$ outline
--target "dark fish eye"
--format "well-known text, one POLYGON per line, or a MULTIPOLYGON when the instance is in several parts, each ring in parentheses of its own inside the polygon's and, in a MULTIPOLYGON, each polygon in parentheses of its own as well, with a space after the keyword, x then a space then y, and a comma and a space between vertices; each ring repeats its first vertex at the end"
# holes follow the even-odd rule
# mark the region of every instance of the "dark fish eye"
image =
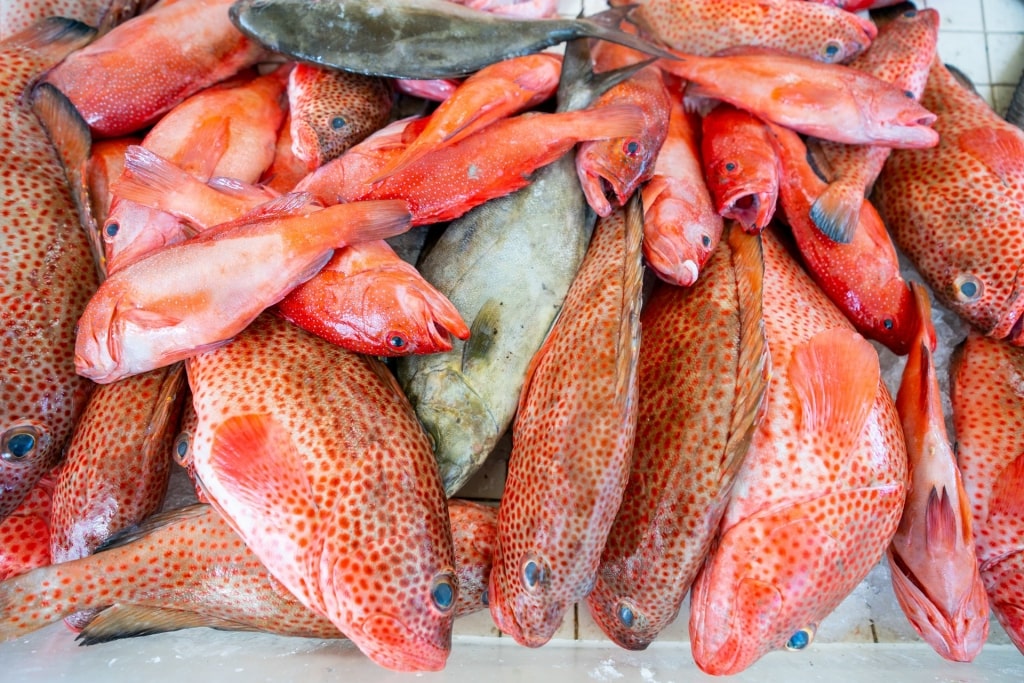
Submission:
POLYGON ((786 643, 785 648, 791 651, 799 651, 805 649, 812 642, 815 632, 814 627, 805 627, 794 633, 786 643))
POLYGON ((435 580, 430 593, 431 599, 435 607, 443 613, 447 613, 454 607, 455 601, 455 587, 452 576, 446 573, 438 576, 435 580))
POLYGON ((481 603, 485 606, 489 606, 489 594, 487 589, 485 588, 481 595, 481 603))
POLYGON ((904 91, 905 96, 911 99, 916 99, 914 94, 913 91, 907 90, 904 91))
POLYGON ((635 614, 632 608, 628 604, 622 603, 618 606, 617 615, 620 622, 625 628, 632 628, 635 622, 635 614))
POLYGON ((702 245, 706 248, 710 247, 712 243, 712 239, 707 235, 702 235, 701 242, 702 240, 702 245))
POLYGON ((184 463, 189 451, 190 443, 190 435, 186 432, 182 432, 177 438, 174 444, 174 456, 180 465, 184 463))
POLYGON ((728 172, 732 172, 736 170, 738 165, 734 162, 727 162, 725 165, 725 170, 728 172))
POLYGON ((395 349, 401 349, 406 346, 406 342, 402 336, 396 335, 390 335, 387 340, 389 345, 390 346, 395 349))
POLYGON ((33 453, 37 446, 39 434, 37 428, 30 426, 19 426, 10 430, 4 435, 0 449, 0 459, 7 461, 21 461, 33 453))
POLYGON ((887 318, 883 320, 883 326, 886 330, 890 330, 894 328, 894 322, 891 318, 887 318))
POLYGON ((624 152, 629 156, 634 156, 639 153, 640 149, 640 144, 635 140, 628 140, 623 146, 624 152))
POLYGON ((346 121, 342 116, 337 116, 332 118, 330 122, 332 129, 337 130, 342 128, 346 125, 346 121))
POLYGON ((905 11, 902 16, 906 18, 912 18, 916 17, 918 13, 916 9, 912 8, 905 11))
POLYGON ((531 591, 548 582, 548 572, 541 562, 532 557, 527 557, 522 565, 521 574, 522 585, 527 589, 531 591))
POLYGON ((954 297, 961 302, 966 303, 971 303, 976 301, 981 298, 984 290, 983 283, 976 277, 969 274, 957 276, 953 283, 954 289, 954 297))
POLYGON ((830 60, 835 58, 841 51, 841 46, 837 43, 831 40, 825 47, 823 52, 824 56, 830 60))
POLYGON ((114 237, 118 234, 119 230, 119 224, 116 222, 110 222, 105 226, 104 230, 105 234, 109 237, 114 237))

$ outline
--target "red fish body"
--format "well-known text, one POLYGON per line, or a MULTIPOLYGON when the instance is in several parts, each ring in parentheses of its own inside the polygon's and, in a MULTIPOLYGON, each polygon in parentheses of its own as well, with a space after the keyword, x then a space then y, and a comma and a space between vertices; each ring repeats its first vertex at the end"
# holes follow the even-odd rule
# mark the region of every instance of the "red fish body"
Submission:
POLYGON ((289 211, 271 211, 222 225, 184 243, 173 245, 132 263, 113 274, 99 287, 80 319, 74 361, 78 373, 103 383, 167 365, 226 342, 259 314, 316 273, 329 260, 333 249, 358 241, 382 239, 407 230, 409 216, 401 202, 358 202, 321 209, 308 204, 289 211))
POLYGON ((653 177, 641 187, 644 210, 644 231, 643 250, 647 265, 661 280, 681 286, 690 286, 696 282, 701 270, 719 243, 723 229, 722 219, 715 210, 701 169, 699 133, 695 115, 685 112, 681 88, 670 88, 671 104, 668 133, 655 162, 653 177))
POLYGON ((310 171, 339 156, 345 151, 388 123, 393 103, 393 93, 390 84, 383 78, 366 76, 298 62, 291 70, 288 81, 288 94, 292 143, 294 155, 304 162, 310 171))
POLYGON ((584 598, 593 585, 605 540, 613 522, 625 487, 636 424, 637 362, 640 340, 639 315, 643 269, 641 252, 642 216, 639 197, 634 196, 628 206, 599 221, 588 251, 546 340, 532 359, 515 418, 507 479, 499 509, 497 539, 489 593, 491 613, 498 627, 521 644, 536 647, 548 642, 573 604, 584 598), (580 354, 580 348, 590 348, 594 353, 580 354))
POLYGON ((752 49, 738 49, 728 54, 714 57, 700 57, 679 53, 680 60, 659 60, 662 69, 692 83, 688 88, 688 96, 719 99, 773 122, 807 135, 850 144, 882 144, 896 148, 935 147, 939 135, 929 127, 936 117, 898 88, 865 73, 839 64, 822 64, 784 53, 752 49))
MULTIPOLYGON (((915 99, 920 100, 935 53, 939 26, 939 14, 933 9, 914 10, 910 9, 880 26, 878 37, 869 50, 850 62, 850 67, 866 72, 913 94, 915 99)), ((838 241, 849 242, 857 224, 860 206, 872 187, 891 151, 885 146, 856 146, 820 142, 821 152, 831 170, 832 182, 815 202, 811 210, 811 217, 823 232, 838 241)))
POLYGON ((89 151, 88 131, 69 105, 50 89, 27 91, 32 81, 47 69, 92 38, 92 30, 75 22, 52 18, 0 43, 0 162, 0 392, 5 397, 0 403, 0 520, 12 512, 45 473, 57 465, 94 385, 75 374, 71 349, 75 323, 98 284, 87 238, 80 224, 61 159, 48 138, 48 133, 76 167, 85 165, 89 151), (42 110, 48 127, 44 128, 36 114, 42 110))
POLYGON ((1021 349, 971 331, 952 356, 950 373, 950 391, 957 444, 957 457, 972 518, 976 554, 991 609, 1017 648, 1024 652, 1024 532, 1024 518, 1021 493, 1024 489, 1024 430, 1024 397, 1020 388, 1024 382, 1024 354, 1021 349))
POLYGON ((49 545, 52 498, 55 476, 51 473, 47 473, 38 481, 12 513, 0 521, 0 581, 36 568, 49 565, 52 561, 49 545))
MULTIPOLYGON (((846 62, 865 50, 877 33, 874 24, 851 13, 823 5, 782 0, 642 0, 634 14, 635 19, 651 34, 663 43, 682 52, 710 56, 724 49, 740 46, 756 46, 778 49, 806 58, 828 63, 846 62)), ((611 5, 628 5, 627 0, 612 0, 611 5)))
POLYGON ((810 208, 826 187, 807 161, 806 147, 794 132, 771 125, 771 135, 778 147, 783 172, 780 199, 803 262, 814 280, 862 334, 885 345, 896 354, 903 355, 910 349, 920 324, 918 312, 910 288, 900 273, 896 250, 880 217, 870 202, 865 201, 859 211, 858 228, 849 244, 838 243, 822 234, 810 220, 810 208))
POLYGON ((921 102, 939 116, 934 125, 941 138, 934 150, 894 151, 876 183, 873 199, 901 251, 908 256, 939 301, 984 334, 1018 345, 1024 344, 1024 175, 1019 167, 1024 154, 1024 132, 1000 118, 982 98, 963 87, 936 57, 921 102))
POLYGON ((702 161, 708 188, 714 200, 716 209, 721 216, 738 221, 747 233, 757 234, 767 226, 775 212, 779 190, 780 172, 777 154, 763 122, 749 113, 724 103, 717 106, 704 116, 702 122, 702 161))
POLYGON ((86 49, 80 50, 46 78, 68 97, 97 136, 110 137, 132 133, 150 124, 186 97, 259 61, 265 54, 263 47, 240 33, 230 21, 227 11, 233 0, 163 0, 147 12, 120 25, 86 49))
POLYGON ((816 624, 833 610, 880 559, 896 530, 906 493, 906 451, 895 406, 880 376, 877 352, 854 329, 794 261, 770 229, 761 234, 764 257, 764 324, 772 371, 765 412, 756 429, 723 516, 716 545, 695 581, 691 598, 690 633, 694 659, 703 671, 722 676, 742 671, 771 649, 807 647, 816 624))
POLYGON ((769 367, 761 314, 761 282, 763 270, 756 242, 747 240, 744 249, 721 243, 706 268, 700 283, 686 289, 659 283, 646 303, 640 320, 644 335, 639 362, 638 425, 629 480, 603 552, 595 588, 586 598, 590 611, 603 631, 622 648, 644 649, 676 616, 713 540, 736 472, 746 453, 768 383, 769 367))
POLYGON ((188 360, 188 373, 198 420, 192 450, 196 471, 209 500, 219 509, 272 574, 307 607, 330 620, 365 653, 382 666, 403 671, 439 670, 447 659, 457 589, 451 535, 440 478, 427 437, 390 373, 375 359, 346 351, 266 313, 228 345, 188 360))
POLYGON ((932 356, 936 342, 927 290, 915 282, 913 288, 921 314, 919 333, 908 355, 896 401, 906 440, 910 480, 907 501, 899 526, 887 551, 895 595, 904 612, 920 635, 942 656, 953 661, 971 661, 980 652, 988 633, 988 602, 976 559, 970 505, 946 430, 939 389, 932 356))

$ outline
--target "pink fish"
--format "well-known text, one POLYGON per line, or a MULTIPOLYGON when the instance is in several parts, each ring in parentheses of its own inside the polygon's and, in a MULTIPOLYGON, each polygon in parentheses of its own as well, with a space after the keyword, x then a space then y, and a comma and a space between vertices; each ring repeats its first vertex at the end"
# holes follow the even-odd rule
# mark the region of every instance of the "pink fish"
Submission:
MULTIPOLYGON (((692 587, 689 636, 695 661, 704 672, 725 676, 742 671, 771 649, 802 649, 811 642, 816 624, 828 615, 880 559, 896 530, 907 490, 906 449, 894 404, 880 377, 878 354, 812 282, 769 228, 761 233, 765 267, 763 304, 765 332, 772 370, 764 416, 758 423, 723 517, 717 542, 692 587)), ((734 230, 729 236, 742 241, 758 239, 734 230)))

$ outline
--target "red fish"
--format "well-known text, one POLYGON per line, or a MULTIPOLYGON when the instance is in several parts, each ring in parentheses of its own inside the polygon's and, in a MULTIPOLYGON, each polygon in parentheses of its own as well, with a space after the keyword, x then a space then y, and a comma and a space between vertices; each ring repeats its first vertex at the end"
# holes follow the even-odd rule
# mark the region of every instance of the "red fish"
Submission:
POLYGON ((0 43, 0 150, 0 303, 0 392, 5 397, 0 403, 0 520, 12 512, 45 473, 57 465, 94 385, 75 374, 71 350, 75 323, 97 285, 97 274, 61 161, 62 156, 70 161, 68 168, 83 168, 89 153, 89 132, 68 102, 49 86, 27 92, 27 88, 42 72, 92 39, 92 30, 76 22, 52 18, 0 43))
POLYGON ((288 94, 292 143, 294 155, 304 162, 310 172, 333 159, 389 122, 393 101, 392 88, 386 79, 346 72, 298 62, 291 70, 288 82, 288 94))
POLYGON ((590 611, 603 631, 622 648, 645 649, 675 617, 712 543, 735 476, 743 460, 763 402, 770 371, 762 321, 761 296, 762 265, 756 241, 747 240, 734 251, 729 241, 720 245, 708 263, 700 283, 687 289, 658 283, 646 303, 640 320, 644 335, 639 362, 638 424, 629 481, 603 553, 595 587, 586 598, 590 611))
POLYGON ((525 646, 536 647, 547 642, 561 623, 566 610, 585 597, 594 584, 603 547, 625 489, 636 426, 637 364, 640 342, 640 315, 642 280, 642 210, 636 194, 626 207, 599 221, 583 261, 548 336, 531 361, 513 425, 512 445, 505 488, 499 507, 497 539, 489 591, 491 614, 499 628, 525 646))
POLYGON ((701 270, 714 251, 721 238, 724 223, 713 206, 701 168, 698 125, 695 115, 685 112, 681 88, 670 88, 672 103, 667 137, 656 159, 653 177, 641 187, 644 209, 644 232, 643 249, 646 263, 657 276, 667 282, 681 286, 690 286, 696 282, 701 270))
POLYGON ((702 118, 702 160, 708 189, 714 200, 716 209, 722 217, 736 220, 748 233, 757 234, 767 226, 775 212, 779 190, 780 172, 777 154, 763 122, 752 114, 723 103, 715 107, 702 118))
MULTIPOLYGON (((655 162, 669 132, 671 107, 673 103, 658 67, 652 64, 641 69, 607 91, 597 99, 594 106, 607 106, 613 104, 635 104, 643 114, 645 123, 641 133, 627 137, 586 141, 579 145, 576 154, 577 173, 589 204, 599 216, 608 216, 613 208, 606 194, 612 196, 620 207, 642 183, 650 179, 655 174, 655 162)), ((643 59, 643 55, 629 48, 605 41, 598 41, 592 49, 595 71, 605 72, 635 64, 643 59)))
POLYGON ((1024 353, 1021 349, 971 330, 962 344, 957 347, 951 360, 950 379, 954 429, 956 435, 957 457, 972 518, 975 546, 980 572, 992 611, 1016 647, 1024 653, 1024 535, 1022 496, 1024 489, 1024 431, 1024 403, 1020 389, 1024 381, 1024 353))
MULTIPOLYGON (((695 661, 704 672, 724 676, 742 671, 767 652, 784 647, 801 649, 809 644, 816 624, 829 614, 880 559, 896 530, 906 494, 906 451, 895 405, 880 377, 878 355, 802 271, 769 228, 761 233, 765 267, 763 303, 765 332, 772 368, 765 409, 737 477, 719 529, 719 539, 694 583, 691 596, 690 637, 695 661)), ((733 231, 738 240, 758 239, 733 231)))
MULTIPOLYGON (((329 620, 307 608, 279 584, 219 513, 207 505, 193 505, 156 516, 138 527, 119 534, 93 556, 51 566, 4 584, 0 592, 0 642, 20 637, 79 610, 89 609, 92 617, 76 639, 82 644, 89 645, 121 638, 202 626, 226 630, 271 632, 279 635, 331 639, 345 637, 329 620)), ((496 522, 496 509, 467 501, 449 500, 448 505, 460 591, 453 613, 458 617, 484 608, 483 592, 490 569, 496 522)))
POLYGON ((934 147, 938 140, 938 133, 930 127, 936 117, 898 88, 868 74, 839 64, 823 64, 780 52, 742 47, 717 57, 700 57, 679 53, 677 60, 658 60, 663 69, 690 82, 687 96, 719 99, 751 112, 761 118, 809 135, 833 141, 854 144, 882 144, 896 148, 934 147))
POLYGON ((453 145, 441 147, 373 185, 367 185, 366 178, 348 173, 343 161, 345 155, 307 177, 296 189, 311 193, 326 204, 363 200, 400 199, 405 201, 413 218, 413 225, 430 224, 452 220, 490 199, 509 194, 529 184, 532 171, 555 161, 581 140, 623 137, 637 134, 643 127, 643 116, 634 105, 613 105, 606 107, 552 114, 530 113, 501 120, 453 145))
POLYGON ((450 531, 442 485, 429 440, 392 375, 377 359, 346 351, 270 314, 261 316, 231 343, 190 359, 187 366, 198 420, 192 453, 198 477, 208 497, 271 572, 304 605, 330 620, 376 663, 395 670, 414 671, 442 669, 449 652, 453 614, 458 589, 450 531))
MULTIPOLYGON (((939 14, 933 9, 910 9, 880 26, 879 35, 869 50, 856 58, 849 65, 895 85, 920 100, 935 53, 939 27, 939 14)), ((811 218, 824 234, 840 242, 849 242, 857 224, 861 205, 892 150, 883 146, 853 146, 821 141, 821 152, 831 170, 832 181, 811 207, 811 218)))
MULTIPOLYGON (((737 46, 757 46, 778 49, 806 58, 828 63, 846 62, 867 48, 877 33, 874 24, 851 13, 823 5, 785 0, 642 0, 632 16, 647 32, 675 50, 706 56, 737 46)), ((629 0, 612 0, 611 5, 627 5, 629 0)))
POLYGON ((382 169, 373 180, 377 180, 403 168, 439 146, 456 142, 500 119, 533 107, 550 98, 556 90, 560 74, 561 57, 548 53, 540 53, 508 59, 485 67, 470 76, 455 89, 430 116, 426 126, 404 151, 382 169))
POLYGON ((402 202, 356 202, 320 209, 299 195, 299 208, 281 203, 261 214, 248 216, 206 232, 189 241, 160 250, 117 271, 101 285, 81 316, 75 350, 75 366, 79 374, 107 384, 126 376, 161 367, 225 343, 266 308, 274 304, 325 265, 334 249, 353 242, 382 239, 408 230, 408 215, 402 202))
POLYGON ((780 196, 783 209, 803 262, 814 280, 863 335, 884 345, 898 355, 905 355, 913 344, 920 325, 920 318, 909 286, 900 273, 898 257, 884 224, 871 203, 866 201, 861 206, 858 227, 850 244, 838 243, 822 234, 810 220, 810 207, 826 186, 807 161, 806 147, 797 134, 777 126, 770 125, 771 137, 778 149, 783 173, 780 196))
POLYGON ((52 562, 49 545, 52 498, 55 476, 51 473, 47 473, 39 480, 13 512, 0 521, 0 581, 36 568, 48 565, 52 562))
POLYGON ((918 334, 908 356, 896 400, 906 439, 910 481, 907 501, 899 526, 887 551, 895 595, 901 607, 915 629, 941 656, 954 661, 971 661, 980 652, 988 633, 988 602, 976 560, 970 505, 947 434, 933 357, 936 340, 928 294, 923 285, 913 283, 912 288, 921 314, 918 334))
POLYGON ((109 137, 130 134, 150 124, 186 97, 265 58, 265 48, 238 32, 228 17, 228 8, 234 0, 162 0, 147 12, 118 26, 86 49, 80 50, 47 75, 47 79, 68 97, 96 135, 109 137))
POLYGON ((982 98, 963 87, 936 56, 921 102, 938 114, 935 127, 941 138, 934 150, 894 151, 876 182, 873 199, 902 252, 908 256, 939 301, 984 334, 1024 346, 1024 175, 1019 167, 1024 154, 1024 132, 998 116, 982 98))

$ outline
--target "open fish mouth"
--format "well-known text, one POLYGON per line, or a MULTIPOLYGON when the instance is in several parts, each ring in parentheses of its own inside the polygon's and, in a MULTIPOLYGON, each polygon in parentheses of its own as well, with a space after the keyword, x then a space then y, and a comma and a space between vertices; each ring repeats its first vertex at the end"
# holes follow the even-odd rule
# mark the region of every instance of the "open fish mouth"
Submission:
POLYGON ((772 216, 775 207, 771 191, 746 191, 735 193, 724 198, 719 213, 724 216, 732 218, 740 223, 747 232, 759 231, 765 227, 772 216))
POLYGON ((613 211, 613 201, 621 207, 632 193, 638 183, 627 183, 617 177, 606 168, 598 167, 580 172, 580 183, 589 204, 599 216, 608 216, 613 211))

